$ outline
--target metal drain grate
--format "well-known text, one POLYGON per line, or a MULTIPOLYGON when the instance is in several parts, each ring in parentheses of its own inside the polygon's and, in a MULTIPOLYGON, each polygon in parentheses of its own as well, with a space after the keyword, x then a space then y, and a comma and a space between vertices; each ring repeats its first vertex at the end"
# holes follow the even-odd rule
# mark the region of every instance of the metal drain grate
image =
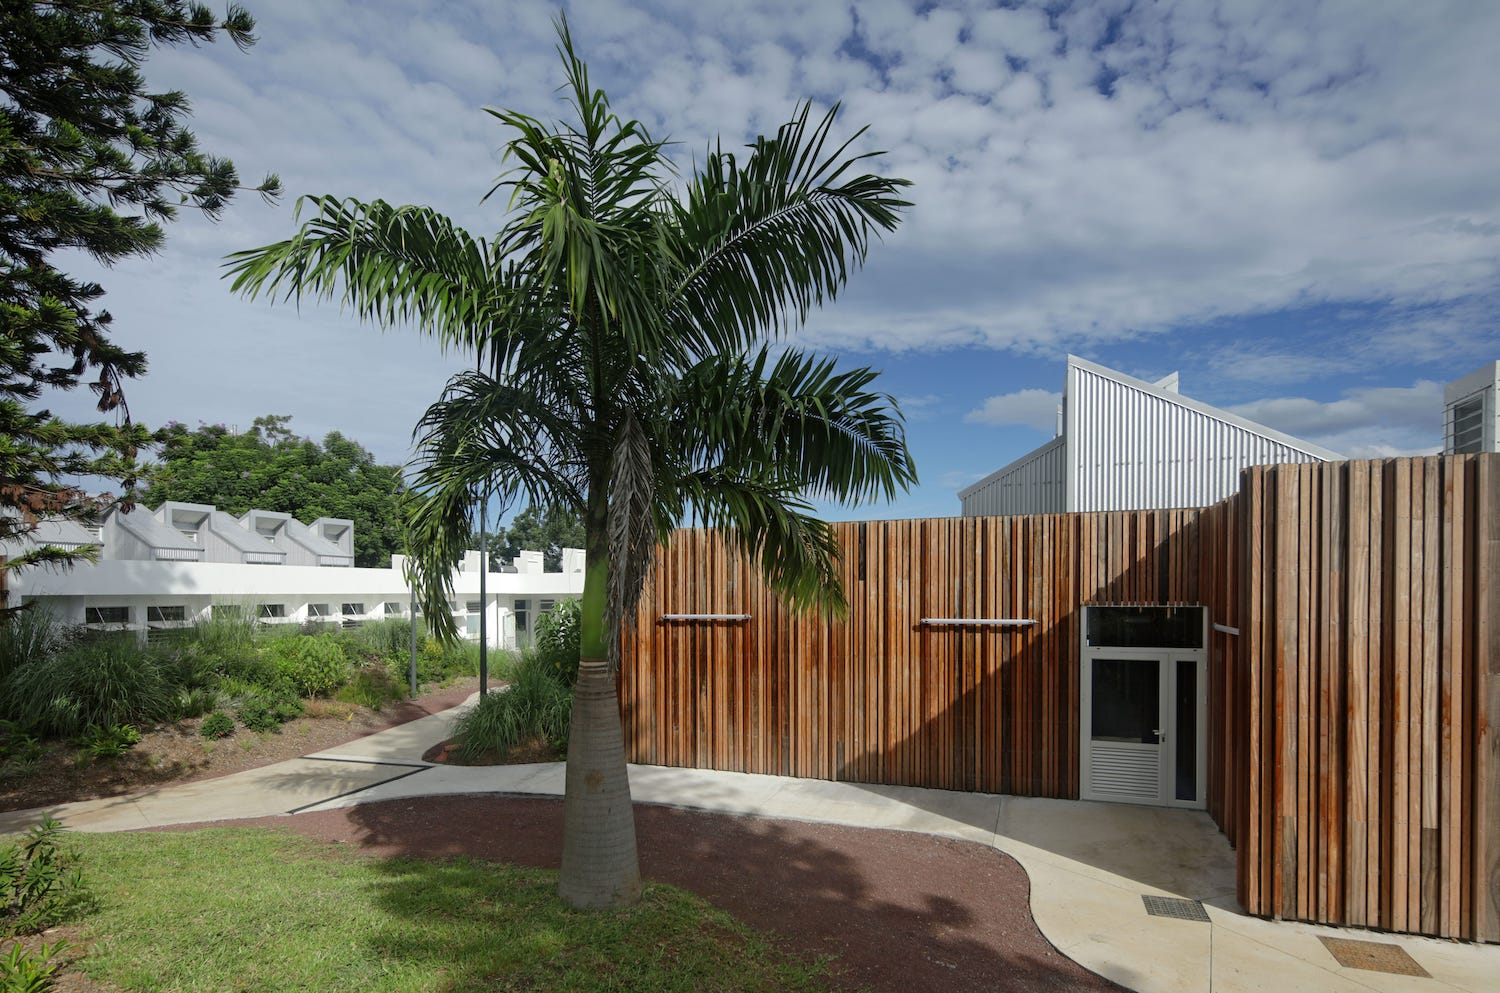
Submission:
POLYGON ((1430 978, 1430 974, 1400 946, 1388 943, 1326 937, 1320 935, 1320 940, 1341 966, 1348 968, 1419 977, 1430 978))
POLYGON ((1146 912, 1150 915, 1191 921, 1210 922, 1210 918, 1200 901, 1188 899, 1143 895, 1146 912))

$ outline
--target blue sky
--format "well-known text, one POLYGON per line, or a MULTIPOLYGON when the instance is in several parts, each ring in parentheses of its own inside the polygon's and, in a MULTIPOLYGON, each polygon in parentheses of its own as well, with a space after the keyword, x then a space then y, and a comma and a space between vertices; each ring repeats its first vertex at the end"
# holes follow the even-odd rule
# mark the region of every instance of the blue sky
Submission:
MULTIPOLYGON (((566 2, 578 49, 619 112, 677 140, 684 165, 717 136, 730 145, 773 130, 802 98, 841 103, 845 130, 869 125, 863 148, 887 150, 883 169, 912 180, 913 208, 840 299, 798 333, 798 343, 883 370, 882 387, 902 401, 922 484, 893 506, 831 512, 836 517, 956 515, 956 490, 1047 439, 1069 351, 1152 380, 1179 369, 1183 392, 1356 457, 1434 451, 1441 442, 1441 384, 1500 356, 1500 138, 1491 101, 1500 88, 1500 5, 1492 2, 1106 2, 989 4, 629 2, 566 2)), ((188 92, 203 146, 233 159, 247 180, 278 171, 291 195, 274 208, 245 196, 216 224, 184 216, 161 255, 100 273, 120 344, 147 351, 152 371, 128 392, 138 420, 247 424, 260 413, 292 414, 295 429, 315 437, 337 428, 393 463, 407 460, 410 428, 462 361, 406 330, 362 327, 332 306, 276 307, 231 298, 217 271, 224 254, 288 236, 295 195, 327 193, 431 204, 485 235, 503 224, 500 204, 478 204, 498 170, 502 131, 481 107, 508 107, 551 118, 560 113, 551 3, 450 0, 255 0, 261 42, 246 54, 224 45, 156 53, 146 68, 150 83, 188 92)))

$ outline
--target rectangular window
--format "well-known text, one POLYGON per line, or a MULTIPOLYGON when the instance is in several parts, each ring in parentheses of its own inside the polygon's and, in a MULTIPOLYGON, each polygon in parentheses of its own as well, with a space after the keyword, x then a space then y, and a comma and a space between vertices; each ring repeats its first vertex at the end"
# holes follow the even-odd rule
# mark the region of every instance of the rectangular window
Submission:
POLYGON ((1452 416, 1450 429, 1452 454, 1480 453, 1482 447, 1483 431, 1483 396, 1478 396, 1456 404, 1451 408, 1452 416))
POLYGON ((477 614, 483 612, 483 606, 481 601, 475 600, 477 601, 468 601, 466 604, 466 612, 472 614, 477 614))
POLYGON ((513 601, 513 612, 515 619, 515 629, 518 635, 527 633, 528 627, 528 615, 529 601, 525 599, 517 599, 513 601))
POLYGON ((543 599, 539 601, 539 613, 545 614, 551 611, 555 607, 556 603, 554 599, 543 599))
POLYGON ((147 607, 147 622, 180 622, 185 620, 185 607, 180 605, 164 606, 154 606, 147 607))
POLYGON ((341 613, 345 616, 362 616, 365 612, 363 603, 359 602, 346 602, 341 605, 341 613))
POLYGON ((1194 649, 1203 648, 1204 626, 1204 608, 1195 606, 1091 606, 1086 610, 1087 645, 1123 648, 1171 648, 1194 649))
POLYGON ((286 616, 285 609, 285 605, 281 603, 263 603, 259 605, 259 617, 263 619, 282 618, 286 616))
POLYGON ((307 607, 307 612, 309 617, 325 617, 330 615, 330 609, 328 604, 324 603, 309 603, 307 607))
POLYGON ((399 602, 390 601, 384 603, 384 615, 388 617, 397 616, 405 615, 405 605, 399 602))
POLYGON ((129 622, 129 611, 127 606, 113 606, 109 607, 85 607, 85 621, 89 624, 124 624, 129 622))

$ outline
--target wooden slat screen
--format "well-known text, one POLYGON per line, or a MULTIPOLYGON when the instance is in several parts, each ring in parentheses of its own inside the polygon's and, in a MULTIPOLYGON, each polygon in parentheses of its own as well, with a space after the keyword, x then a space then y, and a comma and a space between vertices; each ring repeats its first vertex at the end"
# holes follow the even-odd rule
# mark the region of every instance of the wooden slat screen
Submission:
MULTIPOLYGON (((708 531, 678 531, 653 571, 634 634, 627 635, 621 681, 628 755, 637 762, 828 779, 1058 797, 1078 796, 1080 606, 1092 603, 1197 604, 1230 587, 1202 581, 1224 569, 1238 551, 1224 528, 1232 526, 1231 509, 844 523, 836 525, 850 610, 844 622, 790 614, 761 584, 755 571, 708 531), (923 618, 1034 618, 1029 627, 923 626, 923 618), (749 621, 662 621, 660 614, 749 613, 749 621), (1220 536, 1211 548, 1205 546, 1205 526, 1220 536)), ((1214 618, 1232 624, 1234 614, 1221 612, 1214 618)))
POLYGON ((1225 739, 1231 752, 1243 750, 1221 773, 1247 805, 1220 818, 1238 849, 1240 901, 1254 914, 1490 941, 1500 940, 1500 776, 1496 734, 1500 713, 1500 456, 1487 455, 1262 467, 1245 472, 1240 496, 1246 520, 1240 535, 1242 635, 1229 720, 1246 724, 1225 739))
POLYGON ((1070 798, 1078 797, 1080 607, 1091 604, 1206 604, 1213 622, 1240 631, 1210 633, 1208 812, 1237 848, 1239 901, 1254 914, 1500 942, 1500 582, 1500 454, 1266 467, 1245 471, 1240 494, 1207 509, 836 524, 851 612, 843 622, 789 614, 762 586, 755 571, 706 531, 679 531, 653 571, 635 630, 625 638, 620 686, 628 756, 636 762, 817 778, 1070 798), (1030 627, 920 626, 922 617, 1032 618, 1030 627), (660 621, 662 613, 748 613, 747 621, 660 621))

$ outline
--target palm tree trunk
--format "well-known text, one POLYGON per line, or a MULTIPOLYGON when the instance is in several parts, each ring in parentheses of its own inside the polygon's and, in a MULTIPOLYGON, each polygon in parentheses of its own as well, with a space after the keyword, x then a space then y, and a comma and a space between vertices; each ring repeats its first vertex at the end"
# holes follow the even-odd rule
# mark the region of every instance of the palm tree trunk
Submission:
POLYGON ((594 527, 587 514, 588 560, 580 617, 582 657, 575 691, 565 779, 563 855, 558 891, 561 899, 578 908, 617 908, 632 905, 639 899, 641 888, 634 820, 624 749, 616 682, 607 662, 604 604, 608 570, 607 543, 603 528, 594 527))

